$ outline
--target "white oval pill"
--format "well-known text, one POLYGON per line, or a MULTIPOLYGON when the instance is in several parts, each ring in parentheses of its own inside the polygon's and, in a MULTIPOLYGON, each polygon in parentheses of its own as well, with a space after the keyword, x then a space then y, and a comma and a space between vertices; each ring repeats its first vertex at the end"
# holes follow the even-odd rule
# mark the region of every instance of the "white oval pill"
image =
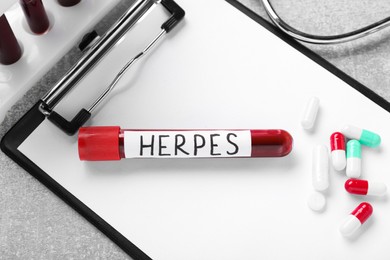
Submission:
POLYGON ((325 196, 321 193, 316 191, 313 191, 308 198, 307 205, 308 203, 309 208, 313 210, 314 211, 323 211, 326 205, 326 200, 325 196))
POLYGON ((304 129, 310 130, 314 126, 319 108, 319 104, 320 102, 318 98, 316 97, 311 97, 309 101, 307 103, 301 119, 301 124, 304 129))

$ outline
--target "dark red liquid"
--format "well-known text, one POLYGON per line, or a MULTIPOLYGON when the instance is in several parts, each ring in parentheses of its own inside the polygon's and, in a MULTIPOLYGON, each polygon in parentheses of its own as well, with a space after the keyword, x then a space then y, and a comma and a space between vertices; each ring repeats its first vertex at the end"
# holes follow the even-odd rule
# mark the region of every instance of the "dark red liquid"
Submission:
POLYGON ((38 34, 42 34, 48 31, 50 25, 48 17, 42 2, 42 0, 20 0, 20 5, 21 5, 25 15, 28 24, 32 32, 38 34))
POLYGON ((293 145, 293 139, 291 135, 287 131, 276 129, 269 130, 251 130, 252 142, 252 157, 280 157, 285 156, 291 152, 293 145))
POLYGON ((79 3, 80 2, 82 1, 80 0, 58 0, 58 3, 61 5, 66 7, 73 6, 79 3))
POLYGON ((0 63, 6 65, 8 65, 14 63, 19 60, 22 55, 22 52, 19 44, 4 14, 0 17, 0 63))

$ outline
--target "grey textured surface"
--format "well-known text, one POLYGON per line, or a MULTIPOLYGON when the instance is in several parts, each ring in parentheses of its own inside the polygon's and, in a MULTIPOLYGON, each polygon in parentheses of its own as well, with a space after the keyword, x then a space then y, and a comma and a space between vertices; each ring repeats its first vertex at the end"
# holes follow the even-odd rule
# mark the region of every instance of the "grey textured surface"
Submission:
MULTIPOLYGON (((130 259, 127 255, 99 231, 72 209, 2 153, 0 153, 0 259, 130 259)), ((390 13, 390 2, 386 0, 369 1, 343 0, 339 1, 333 0, 273 0, 274 5, 281 17, 295 27, 303 31, 322 35, 343 33, 369 24, 385 17, 390 13)), ((369 37, 353 42, 337 45, 323 46, 305 45, 363 84, 386 99, 390 101, 390 29, 386 29, 369 37)), ((81 55, 75 50, 73 50, 60 62, 9 111, 4 122, 0 125, 0 137, 50 88, 62 74, 81 55)), ((112 21, 131 1, 124 0, 109 17, 99 25, 98 31, 104 31, 112 21)), ((266 17, 259 0, 239 0, 262 17, 266 17)))

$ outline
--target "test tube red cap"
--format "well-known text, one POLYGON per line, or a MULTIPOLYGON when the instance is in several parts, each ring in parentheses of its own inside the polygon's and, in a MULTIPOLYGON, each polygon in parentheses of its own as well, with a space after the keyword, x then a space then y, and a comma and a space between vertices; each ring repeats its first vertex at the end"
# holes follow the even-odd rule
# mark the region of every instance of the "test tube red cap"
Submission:
POLYGON ((79 156, 80 160, 85 161, 98 161, 117 160, 121 159, 120 155, 119 146, 119 139, 120 127, 116 126, 98 126, 94 127, 90 127, 80 128, 78 136, 78 146, 79 156))

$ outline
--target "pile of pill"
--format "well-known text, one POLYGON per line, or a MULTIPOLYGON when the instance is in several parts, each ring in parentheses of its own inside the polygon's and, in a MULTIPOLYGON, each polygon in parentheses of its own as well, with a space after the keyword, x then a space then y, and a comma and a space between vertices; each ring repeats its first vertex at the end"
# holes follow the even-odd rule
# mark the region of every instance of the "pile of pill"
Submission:
MULTIPOLYGON (((344 170, 338 163, 339 158, 334 157, 342 157, 335 154, 345 154, 346 159, 345 170, 347 177, 349 177, 344 186, 346 191, 351 194, 365 196, 382 196, 386 194, 387 186, 383 183, 375 182, 359 179, 361 176, 361 145, 373 148, 377 147, 381 144, 381 139, 379 135, 370 131, 349 125, 343 128, 339 134, 339 132, 332 134, 330 142, 333 143, 342 143, 344 140, 344 145, 332 145, 332 165, 337 171, 336 166, 341 168, 338 170, 344 170), (344 152, 340 152, 340 148, 344 148, 344 152), (349 140, 345 146, 345 139, 349 140)), ((341 234, 345 236, 350 236, 371 216, 373 209, 371 205, 367 202, 361 202, 344 221, 340 227, 341 234)))
MULTIPOLYGON (((377 148, 381 142, 380 136, 373 132, 353 126, 349 125, 343 128, 340 132, 334 132, 330 137, 330 156, 326 145, 316 145, 313 150, 312 157, 312 185, 314 189, 313 193, 309 196, 308 205, 312 210, 320 212, 324 210, 326 205, 326 200, 325 193, 329 186, 329 180, 330 160, 332 168, 338 172, 344 171, 348 178, 345 183, 344 187, 347 193, 360 196, 385 196, 387 189, 385 184, 380 182, 376 182, 360 179, 362 170, 361 163, 361 145, 373 148, 377 148)), ((341 224, 339 230, 343 236, 351 236, 370 217, 373 212, 373 208, 369 202, 362 202, 353 210, 341 224)), ((309 130, 313 128, 319 106, 319 102, 318 98, 314 97, 309 100, 302 118, 301 124, 304 129, 309 130)))

